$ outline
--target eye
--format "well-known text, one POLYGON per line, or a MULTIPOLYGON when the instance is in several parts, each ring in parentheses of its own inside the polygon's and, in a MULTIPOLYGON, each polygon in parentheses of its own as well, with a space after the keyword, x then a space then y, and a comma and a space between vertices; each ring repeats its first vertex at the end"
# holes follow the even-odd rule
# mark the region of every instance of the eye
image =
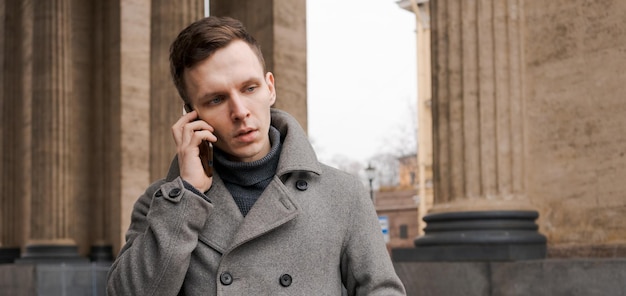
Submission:
POLYGON ((208 105, 215 105, 220 104, 223 100, 224 102, 224 97, 222 96, 216 96, 207 102, 208 105))
POLYGON ((244 89, 245 92, 250 93, 254 92, 256 90, 257 86, 256 85, 254 86, 249 86, 244 89))

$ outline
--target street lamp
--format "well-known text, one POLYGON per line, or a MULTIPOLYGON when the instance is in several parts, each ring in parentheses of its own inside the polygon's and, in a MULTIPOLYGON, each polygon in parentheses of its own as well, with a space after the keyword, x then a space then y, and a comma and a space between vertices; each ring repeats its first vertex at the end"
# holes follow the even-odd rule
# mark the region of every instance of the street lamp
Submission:
POLYGON ((367 168, 365 168, 365 172, 367 177, 369 181, 370 191, 370 197, 373 203, 374 199, 373 190, 373 180, 375 176, 375 168, 369 163, 367 168))

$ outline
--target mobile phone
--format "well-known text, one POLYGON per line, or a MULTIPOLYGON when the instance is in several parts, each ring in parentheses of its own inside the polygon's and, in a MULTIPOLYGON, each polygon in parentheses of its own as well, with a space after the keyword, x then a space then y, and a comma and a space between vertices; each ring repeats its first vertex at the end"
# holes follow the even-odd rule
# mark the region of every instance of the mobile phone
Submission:
MULTIPOLYGON (((208 177, 213 177, 213 147, 211 142, 203 140, 199 146, 199 150, 201 162, 205 173, 208 177)), ((193 111, 193 108, 188 104, 184 104, 183 113, 184 114, 188 113, 193 111)), ((196 120, 200 120, 199 118, 196 120)))

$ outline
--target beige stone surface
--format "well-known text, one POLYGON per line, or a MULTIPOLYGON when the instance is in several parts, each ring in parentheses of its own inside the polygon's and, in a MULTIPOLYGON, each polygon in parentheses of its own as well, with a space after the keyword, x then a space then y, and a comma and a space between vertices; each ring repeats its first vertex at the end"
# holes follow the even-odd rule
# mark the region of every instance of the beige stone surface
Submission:
POLYGON ((433 44, 434 118, 436 211, 449 211, 485 209, 537 209, 540 213, 539 223, 541 233, 548 237, 549 255, 559 257, 588 256, 620 256, 626 247, 626 134, 621 132, 626 124, 626 102, 623 98, 626 88, 626 18, 626 2, 616 0, 588 1, 582 0, 457 2, 459 1, 433 1, 433 44))
POLYGON ((558 0, 554 1, 525 1, 525 20, 527 29, 525 38, 526 86, 525 102, 528 151, 526 157, 528 165, 528 196, 539 209, 541 231, 547 235, 550 246, 603 245, 626 244, 626 153, 626 101, 624 97, 626 90, 626 2, 619 0, 587 1, 579 0, 558 0))
POLYGON ((150 85, 150 37, 148 33, 150 29, 150 0, 127 0, 122 2, 120 13, 121 17, 120 70, 121 77, 120 94, 121 145, 120 162, 120 194, 121 202, 120 213, 121 217, 120 238, 121 243, 130 222, 130 214, 135 201, 144 191, 151 181, 149 168, 150 164, 150 116, 150 99, 149 95, 150 85))
POLYGON ((76 133, 73 129, 77 124, 74 114, 75 98, 72 94, 73 80, 72 70, 71 29, 70 25, 71 13, 70 0, 60 0, 47 2, 37 2, 34 6, 33 74, 33 114, 38 114, 32 118, 32 140, 38 144, 32 147, 32 165, 38 169, 32 171, 32 178, 37 181, 33 191, 33 197, 29 203, 32 213, 30 221, 30 239, 48 239, 69 238, 74 236, 74 215, 65 214, 75 212, 76 200, 75 185, 76 167, 75 159, 70 156, 76 148, 76 133))
POLYGON ((174 1, 162 0, 160 1, 152 1, 152 10, 150 28, 150 134, 150 179, 155 180, 163 177, 170 165, 172 158, 176 152, 174 143, 171 135, 170 128, 182 115, 183 103, 171 79, 169 61, 169 50, 171 44, 181 30, 190 23, 203 17, 204 7, 203 0, 194 0, 174 1))
POLYGON ((429 212, 469 211, 513 209, 522 210, 531 208, 525 195, 523 152, 522 83, 522 27, 520 17, 519 1, 506 1, 493 0, 484 2, 434 1, 431 11, 432 15, 433 110, 433 128, 435 205, 429 212))

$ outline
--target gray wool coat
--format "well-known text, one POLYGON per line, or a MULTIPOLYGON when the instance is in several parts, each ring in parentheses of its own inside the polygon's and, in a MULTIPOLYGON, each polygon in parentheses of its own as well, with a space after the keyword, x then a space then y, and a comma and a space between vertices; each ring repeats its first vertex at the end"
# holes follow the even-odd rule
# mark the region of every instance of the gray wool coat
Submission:
POLYGON ((125 245, 109 271, 107 291, 108 295, 342 295, 342 283, 350 295, 405 295, 404 288, 396 274, 387 252, 375 211, 366 188, 355 177, 319 163, 306 135, 294 118, 282 111, 272 109, 272 123, 281 133, 282 149, 276 175, 245 218, 241 213, 216 171, 212 186, 205 196, 186 189, 179 175, 177 160, 173 161, 167 177, 151 185, 135 203, 125 245))

